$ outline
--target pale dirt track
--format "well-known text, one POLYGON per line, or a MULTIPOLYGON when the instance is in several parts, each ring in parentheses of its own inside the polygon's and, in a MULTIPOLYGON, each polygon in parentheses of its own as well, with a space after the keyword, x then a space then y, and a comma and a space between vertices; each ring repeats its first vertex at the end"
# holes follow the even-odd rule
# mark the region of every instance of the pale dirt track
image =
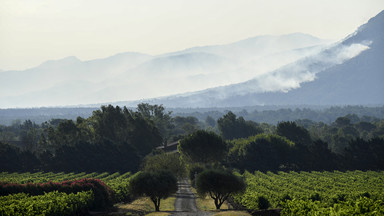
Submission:
POLYGON ((195 195, 191 192, 191 187, 187 179, 183 179, 178 181, 178 190, 176 194, 175 208, 175 212, 172 213, 173 216, 196 216, 194 215, 208 216, 211 214, 208 212, 199 211, 196 205, 196 199, 195 195))

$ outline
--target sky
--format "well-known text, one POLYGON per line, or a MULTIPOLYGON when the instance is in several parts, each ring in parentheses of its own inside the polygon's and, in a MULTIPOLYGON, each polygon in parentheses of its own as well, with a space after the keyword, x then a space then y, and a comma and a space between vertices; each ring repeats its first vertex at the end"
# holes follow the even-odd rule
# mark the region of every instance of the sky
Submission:
POLYGON ((278 35, 299 32, 306 33, 324 39, 339 40, 356 30, 360 26, 384 9, 384 0, 236 0, 101 0, 0 0, 0 70, 21 70, 37 66, 47 60, 60 59, 70 56, 75 56, 81 60, 88 60, 107 57, 124 52, 138 52, 155 55, 186 49, 190 47, 219 44, 224 44, 260 35, 278 35))

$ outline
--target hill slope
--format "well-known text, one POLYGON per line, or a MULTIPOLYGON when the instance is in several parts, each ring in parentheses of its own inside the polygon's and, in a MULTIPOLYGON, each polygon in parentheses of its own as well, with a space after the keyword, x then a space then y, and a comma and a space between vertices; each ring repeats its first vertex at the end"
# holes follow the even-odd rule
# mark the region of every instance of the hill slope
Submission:
POLYGON ((68 57, 60 60, 48 61, 34 68, 21 71, 0 71, 0 107, 4 108, 15 107, 29 107, 73 105, 156 97, 191 91, 196 91, 214 87, 246 81, 258 75, 266 73, 283 65, 296 60, 306 55, 319 52, 328 41, 322 40, 306 34, 296 33, 287 35, 275 36, 260 36, 229 44, 201 47, 196 47, 177 52, 156 56, 151 56, 139 53, 123 53, 103 59, 98 59, 90 61, 82 61, 74 57, 68 57))
POLYGON ((270 73, 242 83, 215 88, 202 91, 151 100, 152 103, 160 103, 170 107, 213 107, 259 105, 283 105, 294 104, 325 105, 384 104, 384 15, 383 11, 363 25, 357 31, 338 43, 323 51, 290 64, 270 73), (274 84, 284 88, 275 88, 274 84))

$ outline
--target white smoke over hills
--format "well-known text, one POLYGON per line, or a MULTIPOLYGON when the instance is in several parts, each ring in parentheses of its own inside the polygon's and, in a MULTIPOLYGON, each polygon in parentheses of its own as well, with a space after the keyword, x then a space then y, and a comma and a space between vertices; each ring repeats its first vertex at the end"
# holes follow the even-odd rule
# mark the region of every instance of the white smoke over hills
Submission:
MULTIPOLYGON (((230 44, 190 48, 182 51, 155 56, 138 53, 123 53, 103 59, 98 59, 90 61, 82 61, 74 57, 69 57, 59 60, 48 61, 34 68, 21 71, 4 71, 0 73, 0 108, 24 107, 59 106, 86 104, 92 104, 117 101, 136 100, 203 90, 209 88, 243 82, 253 78, 265 76, 274 70, 309 55, 319 53, 329 45, 330 41, 322 40, 306 34, 297 33, 288 35, 274 36, 259 36, 230 44)), ((274 88, 286 88, 284 81, 281 85, 277 83, 273 84, 274 88)), ((259 86, 263 90, 269 90, 269 86, 259 86)))
POLYGON ((259 75, 254 78, 244 82, 209 89, 202 91, 150 100, 150 102, 164 104, 169 107, 226 107, 260 105, 379 105, 384 104, 384 70, 384 10, 343 40, 328 47, 319 52, 307 56, 273 71, 259 75))

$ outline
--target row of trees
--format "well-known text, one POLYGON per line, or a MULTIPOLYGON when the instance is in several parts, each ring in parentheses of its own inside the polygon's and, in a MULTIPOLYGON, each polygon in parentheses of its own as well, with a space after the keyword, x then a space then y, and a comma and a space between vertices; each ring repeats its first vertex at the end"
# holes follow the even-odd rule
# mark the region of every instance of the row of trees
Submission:
MULTIPOLYGON (((294 122, 280 122, 276 126, 263 123, 256 123, 237 116, 230 111, 216 121, 208 116, 204 124, 193 117, 172 117, 170 112, 165 112, 164 107, 156 105, 140 104, 135 111, 126 108, 103 106, 86 119, 79 117, 75 120, 53 119, 40 125, 27 121, 19 125, 7 126, 0 126, 0 149, 2 170, 17 171, 21 170, 72 171, 124 171, 137 170, 142 159, 157 147, 183 138, 197 130, 203 129, 220 135, 221 139, 228 141, 226 164, 230 164, 246 170, 245 162, 240 162, 246 148, 237 143, 245 142, 256 143, 249 146, 257 146, 255 155, 259 155, 259 167, 248 167, 248 169, 295 169, 299 170, 350 169, 357 167, 364 169, 378 169, 383 166, 379 159, 382 152, 382 140, 384 136, 384 120, 362 118, 352 115, 337 118, 331 125, 305 120, 298 120, 294 122), (278 139, 268 140, 275 135, 284 137, 295 144, 287 148, 283 148, 281 144, 276 143, 278 139), (286 150, 283 156, 289 159, 274 165, 283 157, 277 156, 282 149, 286 150), (264 134, 247 141, 230 141, 247 137, 264 134), (361 158, 369 158, 368 162, 358 163, 361 158), (261 151, 268 153, 261 155, 261 151)), ((202 139, 198 158, 206 153, 205 149, 214 142, 202 139)), ((223 151, 217 150, 215 154, 222 155, 223 151)), ((200 135, 193 135, 194 139, 199 139, 200 135)))
POLYGON ((86 119, 79 117, 75 121, 63 119, 53 119, 40 125, 27 121, 17 126, 1 127, 3 138, 0 142, 1 170, 12 171, 29 171, 34 170, 57 171, 123 171, 136 171, 139 167, 141 160, 155 148, 162 145, 173 136, 179 136, 185 133, 190 133, 198 122, 193 119, 181 117, 171 118, 170 113, 165 113, 163 106, 144 104, 139 104, 136 111, 123 108, 110 106, 102 106, 100 110, 93 111, 93 115, 86 119))

